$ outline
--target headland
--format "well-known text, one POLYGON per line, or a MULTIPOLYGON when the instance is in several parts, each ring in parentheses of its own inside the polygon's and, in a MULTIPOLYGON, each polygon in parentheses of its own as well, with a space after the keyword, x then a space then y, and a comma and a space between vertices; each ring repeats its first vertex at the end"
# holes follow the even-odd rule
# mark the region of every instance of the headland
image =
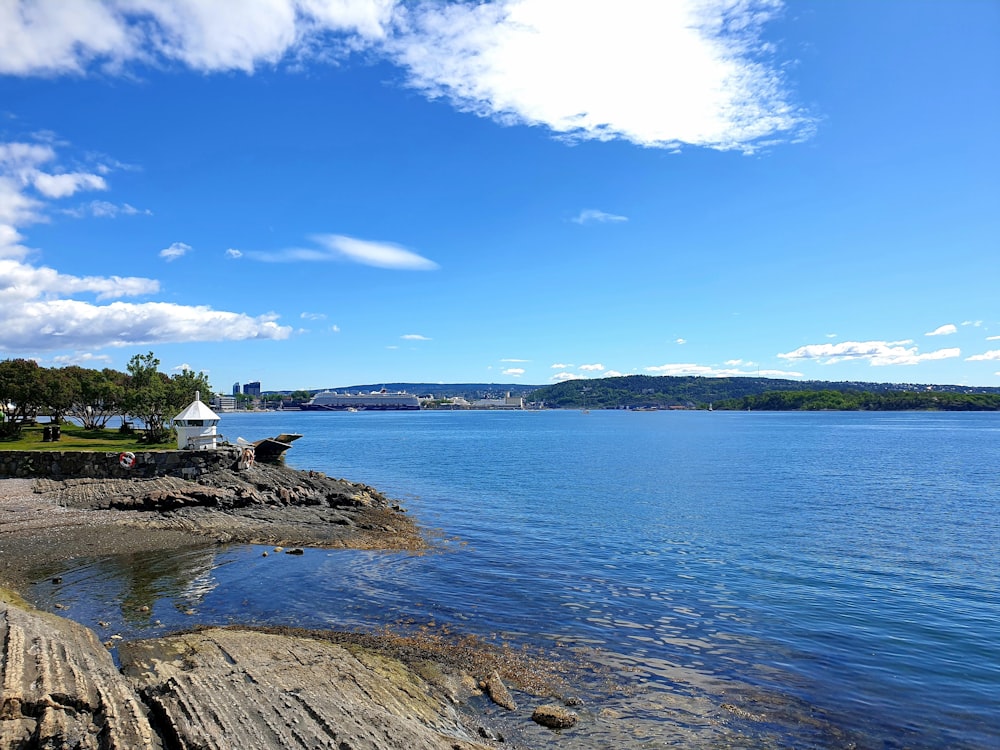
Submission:
MULTIPOLYGON (((429 545, 415 522, 401 508, 372 487, 280 465, 241 465, 239 452, 159 451, 157 455, 137 455, 128 469, 99 453, 86 460, 50 452, 20 458, 0 476, 0 682, 0 750, 19 748, 318 748, 466 750, 499 746, 501 734, 485 722, 482 700, 510 698, 502 680, 532 694, 551 697, 556 691, 556 667, 470 638, 449 639, 438 634, 360 634, 290 630, 286 628, 200 627, 159 638, 126 643, 51 613, 36 611, 18 595, 45 570, 60 570, 75 558, 233 543, 273 544, 291 553, 298 546, 421 551, 429 545)), ((562 705, 547 705, 536 720, 572 722, 576 718, 562 705)))

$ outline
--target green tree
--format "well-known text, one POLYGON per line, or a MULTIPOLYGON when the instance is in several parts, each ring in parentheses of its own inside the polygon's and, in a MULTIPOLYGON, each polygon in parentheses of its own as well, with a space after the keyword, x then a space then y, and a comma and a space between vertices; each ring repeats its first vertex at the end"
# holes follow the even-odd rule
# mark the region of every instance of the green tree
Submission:
POLYGON ((158 370, 160 362, 151 351, 144 355, 134 355, 127 365, 128 376, 124 397, 125 412, 143 423, 145 430, 144 441, 151 443, 165 442, 169 436, 167 422, 172 404, 170 389, 170 379, 158 370))
POLYGON ((42 407, 47 413, 53 423, 60 424, 80 397, 80 382, 68 368, 40 368, 39 372, 41 393, 42 407))
POLYGON ((34 420, 44 401, 41 370, 33 360, 15 359, 0 361, 0 407, 5 418, 0 428, 0 434, 11 436, 19 435, 23 426, 34 420))
POLYGON ((123 373, 106 368, 101 371, 74 366, 66 368, 75 378, 79 386, 79 397, 67 413, 71 417, 79 419, 83 427, 89 430, 104 429, 111 417, 125 413, 123 403, 126 377, 123 373))

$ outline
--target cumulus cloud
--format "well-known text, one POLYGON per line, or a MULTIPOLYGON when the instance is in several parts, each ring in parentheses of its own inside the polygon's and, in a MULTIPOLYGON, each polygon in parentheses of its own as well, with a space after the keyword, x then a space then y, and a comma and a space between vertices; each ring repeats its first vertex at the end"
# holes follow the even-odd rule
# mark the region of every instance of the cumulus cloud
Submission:
POLYGON ((159 256, 169 262, 181 257, 193 250, 191 246, 182 242, 174 242, 168 247, 163 249, 159 252, 159 256))
POLYGON ((19 75, 81 74, 96 69, 112 74, 140 64, 166 67, 178 63, 200 72, 243 71, 343 57, 359 48, 395 63, 405 71, 407 84, 430 98, 444 98, 460 110, 508 124, 538 125, 571 139, 622 139, 644 146, 672 148, 685 144, 720 149, 752 150, 759 144, 805 136, 812 124, 794 103, 772 45, 764 42, 764 27, 781 12, 780 0, 619 0, 614 3, 572 3, 549 0, 496 0, 473 3, 389 0, 246 0, 237 4, 170 0, 75 0, 71 5, 52 0, 0 3, 0 73, 19 75))
POLYGON ((8 308, 42 298, 49 298, 53 296, 93 293, 99 301, 116 298, 151 294, 159 291, 159 283, 152 279, 137 277, 108 277, 90 276, 84 277, 62 274, 52 268, 31 266, 13 259, 0 259, 0 307, 8 308))
POLYGON ((625 375, 619 371, 613 370, 609 370, 604 373, 604 377, 622 377, 625 375))
POLYGON ((265 251, 252 251, 245 254, 252 259, 267 262, 315 262, 348 261, 376 267, 397 270, 434 270, 439 268, 438 264, 403 247, 392 243, 363 240, 342 235, 328 234, 311 237, 322 247, 318 248, 290 248, 273 252, 265 251))
POLYGON ((967 358, 966 361, 989 361, 1000 360, 1000 350, 991 350, 981 354, 973 355, 967 358))
POLYGON ((986 341, 1000 340, 1000 336, 988 336, 990 337, 986 337, 986 341))
POLYGON ((594 209, 584 209, 575 217, 570 220, 579 224, 596 223, 614 223, 627 222, 628 218, 624 216, 609 213, 594 209))
POLYGON ((562 382, 570 380, 583 379, 583 376, 571 372, 565 371, 554 374, 550 379, 556 382, 562 382))
POLYGON ((603 371, 605 368, 603 364, 597 363, 591 364, 586 364, 579 366, 579 369, 583 371, 603 371))
POLYGON ((519 377, 525 374, 525 370, 522 368, 509 368, 502 371, 502 374, 515 377, 519 377))
POLYGON ((401 339, 411 341, 429 341, 432 340, 428 337, 419 334, 405 334, 400 337, 401 339))
POLYGON ((566 369, 574 367, 574 364, 556 363, 549 366, 553 369, 566 369))
POLYGON ((108 355, 77 351, 73 353, 54 356, 51 361, 58 366, 77 365, 81 366, 94 364, 98 364, 102 366, 107 366, 111 364, 112 358, 108 355))
POLYGON ((228 248, 225 252, 226 257, 232 259, 236 259, 240 258, 244 255, 240 250, 233 248, 228 248))
POLYGON ((973 321, 971 320, 967 320, 962 322, 961 326, 967 326, 980 327, 984 324, 982 320, 977 320, 973 321))
POLYGON ((777 354, 779 358, 790 360, 814 360, 822 364, 834 364, 841 361, 860 360, 868 360, 872 366, 915 365, 921 362, 959 357, 961 352, 959 348, 948 348, 922 354, 910 339, 896 342, 875 341, 809 345, 800 347, 790 352, 777 354))
POLYGON ((926 336, 931 336, 948 335, 956 333, 958 329, 954 324, 947 324, 939 327, 934 330, 923 334, 926 336))
POLYGON ((0 331, 0 348, 10 351, 45 351, 72 348, 94 348, 176 342, 287 338, 292 329, 277 324, 272 316, 251 317, 244 314, 214 310, 206 306, 187 306, 160 302, 134 303, 116 302, 101 306, 78 300, 62 299, 58 300, 37 300, 17 306, 8 306, 0 302, 0 313, 5 321, 0 331))

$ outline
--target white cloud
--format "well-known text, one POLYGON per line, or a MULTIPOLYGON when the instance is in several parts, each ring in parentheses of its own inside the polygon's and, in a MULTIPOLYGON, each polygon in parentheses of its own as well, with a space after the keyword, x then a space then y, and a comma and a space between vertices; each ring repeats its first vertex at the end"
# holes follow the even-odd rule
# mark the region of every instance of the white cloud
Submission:
POLYGON ((330 331, 335 333, 339 333, 342 329, 337 325, 335 324, 330 326, 330 331))
POLYGON ((838 336, 838 334, 834 333, 827 333, 825 336, 830 339, 839 337, 838 336))
POLYGON ((500 360, 500 362, 509 363, 527 363, 532 360, 513 358, 504 358, 500 360))
POLYGON ((731 359, 733 360, 728 360, 723 363, 731 366, 739 366, 745 363, 741 359, 731 359))
POLYGON ((557 363, 551 365, 551 369, 566 369, 574 367, 574 364, 557 363))
POLYGON ((934 330, 923 334, 926 336, 948 335, 956 333, 958 329, 954 324, 947 324, 941 326, 934 330))
POLYGON ((411 10, 408 27, 389 44, 399 62, 410 70, 410 84, 431 97, 447 97, 457 108, 509 124, 542 125, 557 133, 580 139, 624 139, 640 145, 673 148, 683 143, 721 149, 751 149, 754 142, 779 136, 792 137, 807 124, 790 102, 780 71, 761 60, 761 27, 777 13, 780 5, 772 0, 729 2, 622 0, 613 3, 507 0, 483 3, 418 4, 411 10))
POLYGON ((101 277, 95 276, 81 277, 62 274, 52 268, 31 266, 16 260, 0 258, 0 310, 41 298, 50 298, 54 296, 93 293, 100 300, 151 294, 159 291, 159 283, 152 279, 137 277, 101 277))
POLYGON ((191 246, 182 242, 174 242, 168 247, 160 251, 159 256, 163 258, 168 262, 171 262, 193 250, 191 246))
POLYGON ((180 372, 189 371, 194 371, 190 364, 186 363, 181 364, 176 366, 172 368, 172 371, 180 372))
POLYGON ((675 343, 679 345, 683 345, 687 343, 687 340, 683 338, 677 338, 676 340, 675 338, 675 343))
POLYGON ((246 253, 251 258, 266 262, 324 262, 344 260, 381 268, 400 270, 434 270, 440 267, 434 262, 398 245, 384 242, 376 242, 332 234, 330 235, 317 235, 311 238, 324 247, 319 249, 309 248, 290 248, 274 252, 262 251, 253 251, 246 253))
POLYGON ((299 315, 301 319, 310 320, 324 320, 327 316, 322 313, 303 312, 299 315))
POLYGON ((583 376, 570 372, 561 372, 554 374, 550 379, 557 382, 562 382, 570 380, 583 379, 583 376))
POLYGON ((1000 350, 992 350, 981 354, 969 356, 965 361, 989 361, 1000 360, 1000 350))
POLYGON ((63 213, 79 218, 90 216, 97 218, 116 218, 120 216, 129 216, 140 215, 151 216, 153 212, 148 209, 139 209, 127 203, 117 204, 108 201, 94 200, 71 209, 64 209, 63 213))
POLYGON ((38 0, 30 3, 0 2, 0 74, 29 75, 81 74, 95 68, 112 75, 130 64, 166 67, 174 61, 198 71, 244 71, 284 64, 295 67, 309 61, 335 59, 360 48, 388 58, 408 71, 408 84, 431 98, 446 97, 456 108, 505 123, 543 126, 564 137, 605 140, 622 139, 644 146, 672 148, 685 144, 721 149, 751 150, 758 144, 804 136, 811 124, 790 99, 780 60, 770 60, 774 46, 763 42, 764 26, 780 13, 780 0, 619 0, 614 3, 504 0, 476 3, 406 2, 399 0, 245 0, 237 4, 173 0, 73 0, 38 0))
MULTIPOLYGON (((83 172, 45 172, 42 168, 54 163, 57 155, 50 144, 0 143, 0 321, 0 349, 9 354, 65 350, 94 350, 104 347, 155 343, 287 337, 292 329, 277 324, 273 315, 253 317, 244 314, 158 302, 130 303, 118 301, 105 305, 71 297, 91 294, 96 302, 154 294, 160 291, 159 282, 150 278, 93 275, 84 277, 64 274, 50 267, 29 265, 25 260, 31 252, 24 244, 19 227, 45 220, 46 203, 72 194, 81 189, 106 189, 105 179, 83 172)), ((11 3, 0 3, 0 58, 9 52, 2 43, 9 31, 4 25, 4 13, 11 13, 11 3)), ((164 251, 165 257, 174 257, 190 249, 180 242, 164 251)), ((106 165, 98 171, 107 172, 112 168, 106 165)), ((30 15, 38 10, 34 7, 25 11, 30 15)))
POLYGON ((615 370, 608 370, 602 375, 605 377, 623 377, 624 374, 615 370))
POLYGON ((237 259, 242 257, 243 255, 242 251, 234 248, 228 248, 225 252, 226 257, 232 259, 237 259))
POLYGON ((749 371, 745 369, 731 368, 723 368, 687 363, 672 363, 656 366, 648 366, 644 368, 647 372, 653 372, 661 375, 672 376, 730 377, 744 377, 755 376, 779 378, 793 378, 802 377, 802 373, 793 371, 771 370, 749 371))
POLYGON ((90 364, 100 364, 104 366, 110 365, 112 359, 109 355, 97 354, 90 352, 84 352, 78 351, 71 354, 58 355, 52 358, 53 363, 60 366, 73 365, 77 365, 82 366, 90 364))
POLYGON ((836 344, 821 344, 804 346, 787 353, 778 353, 779 358, 790 360, 815 360, 822 364, 834 364, 841 361, 860 360, 868 360, 872 366, 914 365, 926 361, 960 357, 960 349, 956 348, 943 349, 921 354, 916 346, 906 346, 913 341, 905 340, 892 342, 877 341, 859 342, 843 342, 836 344))
POLYGON ((399 337, 404 340, 415 341, 430 341, 430 338, 419 334, 406 334, 399 337))
POLYGON ((603 371, 605 368, 603 364, 597 363, 592 364, 586 364, 579 366, 579 369, 585 371, 603 371))
POLYGON ((502 374, 515 377, 521 377, 526 371, 522 368, 509 368, 502 371, 502 374))
POLYGON ((971 321, 973 320, 962 321, 962 326, 966 326, 981 327, 984 321, 980 320, 971 321))
POLYGON ((608 213, 594 209, 586 209, 582 211, 570 221, 580 224, 593 223, 614 223, 627 222, 628 218, 624 216, 608 213))
POLYGON ((986 337, 986 341, 1000 340, 1000 336, 988 336, 990 337, 986 337))
POLYGON ((272 316, 253 317, 237 313, 214 310, 206 306, 184 306, 171 303, 153 302, 139 304, 119 302, 101 306, 78 300, 62 299, 58 300, 38 300, 16 306, 0 305, 0 315, 5 320, 0 332, 0 348, 10 351, 44 351, 71 348, 94 348, 175 342, 263 339, 285 339, 291 332, 291 328, 277 325, 272 316))

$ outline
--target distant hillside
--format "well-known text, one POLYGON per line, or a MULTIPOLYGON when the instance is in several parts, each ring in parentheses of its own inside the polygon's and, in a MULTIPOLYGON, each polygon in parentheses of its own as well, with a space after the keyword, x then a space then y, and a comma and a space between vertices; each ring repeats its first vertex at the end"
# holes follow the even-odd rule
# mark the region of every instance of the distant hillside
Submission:
MULTIPOLYGON (((530 402, 542 402, 546 408, 666 408, 673 407, 730 409, 857 409, 913 409, 938 408, 992 410, 1000 408, 1000 388, 896 383, 806 381, 755 377, 722 378, 631 375, 622 377, 573 380, 546 386, 512 383, 408 383, 392 382, 334 387, 308 391, 313 394, 323 390, 357 393, 366 393, 384 388, 391 392, 400 391, 436 398, 461 396, 469 400, 502 396, 509 392, 530 402), (883 398, 862 398, 862 394, 884 394, 883 398), (831 398, 830 393, 850 395, 831 398), (899 394, 913 394, 912 398, 902 398, 899 394), (942 394, 942 398, 934 400, 934 394, 942 394), (953 398, 964 394, 967 398, 953 398)), ((292 391, 272 391, 287 394, 292 391)))
MULTIPOLYGON (((627 408, 646 407, 665 408, 672 407, 703 408, 711 404, 716 408, 746 408, 751 405, 737 401, 774 392, 825 392, 886 394, 890 393, 945 394, 984 394, 996 397, 996 403, 1000 406, 1000 388, 956 386, 854 382, 804 381, 752 377, 722 378, 658 376, 633 375, 613 378, 574 380, 540 388, 531 393, 530 400, 543 402, 547 408, 627 408)), ((754 402, 754 408, 811 408, 801 405, 807 401, 784 399, 773 399, 754 402)), ((979 408, 995 408, 993 398, 979 401, 979 408)), ((834 400, 844 405, 839 408, 863 408, 848 405, 852 400, 834 400)), ((900 408, 931 408, 925 405, 900 408)), ((918 399, 911 404, 924 403, 918 399)))

